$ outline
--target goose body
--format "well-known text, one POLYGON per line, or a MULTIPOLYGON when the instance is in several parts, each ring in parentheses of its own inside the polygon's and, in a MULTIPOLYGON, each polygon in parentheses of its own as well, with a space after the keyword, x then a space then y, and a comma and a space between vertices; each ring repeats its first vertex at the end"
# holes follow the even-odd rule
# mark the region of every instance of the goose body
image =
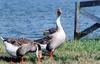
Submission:
POLYGON ((21 47, 17 46, 11 44, 7 42, 4 42, 5 46, 6 49, 8 53, 12 56, 16 57, 17 56, 16 53, 18 49, 19 48, 21 47))
MULTIPOLYGON (((2 38, 4 44, 7 51, 11 56, 14 56, 17 57, 17 54, 18 52, 17 51, 18 51, 18 49, 22 48, 22 47, 28 47, 27 49, 24 48, 23 50, 25 49, 27 53, 28 51, 30 51, 31 43, 32 43, 32 41, 28 39, 25 39, 25 38, 2 38), (30 47, 29 46, 30 46, 30 47)), ((20 51, 19 53, 21 53, 20 51)), ((24 52, 23 55, 24 55, 24 52)), ((36 47, 35 47, 36 48, 36 47)), ((34 50, 35 50, 35 49, 34 50)))
POLYGON ((54 49, 61 45, 65 40, 66 37, 64 31, 60 30, 62 31, 58 30, 58 32, 54 32, 56 33, 49 35, 53 38, 50 40, 50 44, 49 45, 51 49, 54 49))
MULTIPOLYGON (((1 39, 2 39, 5 46, 6 51, 7 49, 8 54, 12 55, 10 56, 16 58, 20 58, 21 57, 22 58, 26 53, 31 52, 35 52, 36 51, 37 58, 40 50, 41 51, 40 45, 35 43, 35 42, 25 38, 5 38, 1 37, 1 39), (38 53, 38 54, 37 55, 37 53, 38 53)), ((40 54, 41 54, 41 53, 40 52, 40 54)))
POLYGON ((57 48, 65 41, 66 37, 66 35, 60 22, 61 12, 61 10, 59 8, 57 11, 57 17, 56 24, 56 28, 53 28, 45 31, 48 31, 48 34, 44 37, 40 39, 34 41, 41 43, 39 44, 44 44, 42 45, 47 44, 46 49, 47 51, 52 52, 57 48))

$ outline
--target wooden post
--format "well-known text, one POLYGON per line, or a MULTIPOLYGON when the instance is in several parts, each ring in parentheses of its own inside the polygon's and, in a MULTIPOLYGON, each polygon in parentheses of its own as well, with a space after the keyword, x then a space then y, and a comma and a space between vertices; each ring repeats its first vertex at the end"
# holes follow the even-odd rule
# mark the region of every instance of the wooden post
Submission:
POLYGON ((86 1, 80 2, 80 8, 89 7, 96 6, 100 6, 100 0, 96 1, 86 1))
POLYGON ((86 29, 81 32, 79 38, 81 38, 87 35, 97 29, 100 28, 100 24, 96 23, 95 24, 86 29))
POLYGON ((86 12, 81 12, 81 13, 91 19, 96 22, 95 24, 89 27, 81 32, 79 30, 79 26, 80 28, 79 23, 80 25, 79 19, 80 9, 84 7, 98 6, 100 6, 100 1, 99 0, 97 1, 87 1, 79 2, 79 0, 77 0, 77 3, 75 3, 75 16, 74 29, 74 39, 79 39, 87 35, 97 29, 100 28, 100 17, 99 19, 96 15, 95 17, 94 15, 89 13, 85 11, 86 12))
POLYGON ((74 29, 74 39, 77 39, 79 35, 79 26, 80 22, 79 21, 80 9, 80 4, 79 0, 75 3, 75 16, 74 29))

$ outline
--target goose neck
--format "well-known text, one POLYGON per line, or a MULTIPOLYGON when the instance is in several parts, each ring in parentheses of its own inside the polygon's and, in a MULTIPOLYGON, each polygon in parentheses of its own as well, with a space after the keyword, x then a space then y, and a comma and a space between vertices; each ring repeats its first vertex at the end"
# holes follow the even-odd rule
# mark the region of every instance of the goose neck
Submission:
POLYGON ((58 29, 63 29, 60 21, 61 16, 59 16, 56 21, 56 22, 58 29))

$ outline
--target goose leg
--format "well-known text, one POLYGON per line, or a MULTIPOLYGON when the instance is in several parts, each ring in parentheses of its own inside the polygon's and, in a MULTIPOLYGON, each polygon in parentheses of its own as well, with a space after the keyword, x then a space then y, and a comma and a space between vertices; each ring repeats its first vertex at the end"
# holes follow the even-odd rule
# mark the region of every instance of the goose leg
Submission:
POLYGON ((11 60, 11 64, 15 64, 16 63, 11 60))
POLYGON ((50 54, 50 59, 53 60, 54 58, 54 51, 51 51, 50 54))
POLYGON ((9 64, 15 64, 15 61, 14 63, 15 59, 11 57, 11 63, 9 64))
POLYGON ((38 64, 41 64, 42 60, 42 51, 39 51, 38 54, 38 64))
POLYGON ((41 58, 38 58, 38 64, 41 64, 41 58))
POLYGON ((50 64, 57 64, 54 59, 54 51, 51 51, 50 54, 50 58, 52 63, 50 64))
POLYGON ((55 49, 52 49, 50 52, 50 59, 53 60, 54 60, 54 53, 55 49))
POLYGON ((24 60, 24 57, 21 57, 21 63, 19 64, 26 64, 24 60))

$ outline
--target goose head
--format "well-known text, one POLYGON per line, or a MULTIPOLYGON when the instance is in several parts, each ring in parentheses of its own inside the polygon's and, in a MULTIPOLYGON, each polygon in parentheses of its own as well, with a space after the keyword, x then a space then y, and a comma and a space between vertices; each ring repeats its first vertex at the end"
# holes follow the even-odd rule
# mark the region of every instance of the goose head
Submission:
POLYGON ((62 13, 61 9, 59 7, 56 12, 57 17, 56 22, 56 28, 51 28, 47 30, 46 29, 43 33, 43 35, 53 34, 54 33, 60 28, 62 29, 62 27, 60 21, 60 17, 62 13))
POLYGON ((56 13, 58 17, 62 14, 62 12, 60 8, 58 8, 56 13))

